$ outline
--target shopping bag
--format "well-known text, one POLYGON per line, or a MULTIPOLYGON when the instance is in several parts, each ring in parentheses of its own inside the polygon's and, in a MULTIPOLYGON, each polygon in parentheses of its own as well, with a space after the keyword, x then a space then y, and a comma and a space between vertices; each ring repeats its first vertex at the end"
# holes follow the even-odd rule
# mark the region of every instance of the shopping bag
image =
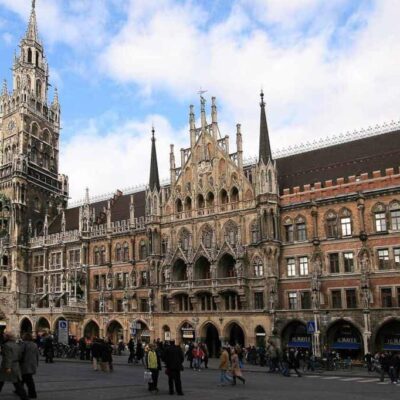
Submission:
POLYGON ((150 383, 154 382, 152 380, 152 375, 151 371, 147 370, 145 370, 144 373, 144 382, 146 383, 150 383))

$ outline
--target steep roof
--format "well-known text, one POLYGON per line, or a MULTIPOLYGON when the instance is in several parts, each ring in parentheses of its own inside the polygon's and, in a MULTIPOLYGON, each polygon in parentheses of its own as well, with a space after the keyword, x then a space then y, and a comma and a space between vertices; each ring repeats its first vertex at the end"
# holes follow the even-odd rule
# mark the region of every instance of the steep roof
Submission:
POLYGON ((397 169, 400 165, 400 130, 397 130, 379 135, 359 139, 334 145, 327 147, 304 152, 276 159, 277 164, 278 176, 280 190, 317 182, 323 182, 327 180, 334 180, 341 177, 346 180, 349 176, 364 173, 371 173, 377 170, 384 172, 385 169, 393 167, 397 169))

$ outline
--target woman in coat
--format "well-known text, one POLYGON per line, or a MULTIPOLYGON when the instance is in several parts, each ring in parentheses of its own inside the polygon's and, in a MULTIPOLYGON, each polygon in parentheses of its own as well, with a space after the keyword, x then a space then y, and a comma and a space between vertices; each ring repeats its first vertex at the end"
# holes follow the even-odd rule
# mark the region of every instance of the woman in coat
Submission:
POLYGON ((238 354, 236 349, 233 349, 231 360, 232 369, 233 385, 236 385, 236 378, 240 380, 244 384, 245 382, 245 378, 244 380, 240 366, 240 364, 238 354))
POLYGON ((21 370, 23 383, 27 385, 28 391, 28 396, 33 399, 37 398, 35 384, 32 376, 36 373, 39 362, 39 351, 37 345, 33 341, 32 335, 29 333, 25 333, 23 336, 23 342, 21 346, 22 350, 21 366, 21 370))
POLYGON ((158 380, 159 372, 161 369, 161 360, 158 353, 155 350, 155 345, 153 344, 149 344, 149 349, 146 355, 146 363, 147 369, 151 372, 152 376, 152 382, 148 384, 148 390, 158 392, 158 380))

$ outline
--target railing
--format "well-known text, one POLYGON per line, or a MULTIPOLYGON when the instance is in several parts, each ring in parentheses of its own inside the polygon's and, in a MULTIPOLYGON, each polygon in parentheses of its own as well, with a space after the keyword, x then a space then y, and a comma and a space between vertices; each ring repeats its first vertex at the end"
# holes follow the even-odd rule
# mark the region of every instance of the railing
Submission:
POLYGON ((193 281, 193 286, 198 287, 210 287, 212 284, 212 280, 210 279, 198 279, 193 281))

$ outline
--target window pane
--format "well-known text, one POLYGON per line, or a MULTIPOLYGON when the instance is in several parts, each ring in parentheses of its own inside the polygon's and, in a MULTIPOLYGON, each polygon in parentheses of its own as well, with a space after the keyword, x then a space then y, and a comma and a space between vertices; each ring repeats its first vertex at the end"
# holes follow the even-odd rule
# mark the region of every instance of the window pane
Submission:
POLYGON ((289 300, 289 309, 297 309, 297 294, 296 292, 292 292, 288 294, 289 300))
POLYGON ((350 272, 354 272, 354 254, 351 252, 345 252, 347 253, 343 253, 344 261, 344 271, 348 273, 350 272))
POLYGON ((263 309, 264 307, 264 302, 263 293, 261 292, 257 292, 255 293, 254 294, 254 303, 255 309, 263 309))
POLYGON ((297 224, 297 240, 300 241, 305 241, 307 238, 306 231, 306 227, 305 223, 299 223, 301 224, 297 224))
POLYGON ((382 307, 388 307, 388 308, 392 307, 392 292, 391 288, 382 288, 381 291, 381 295, 382 307))
POLYGON ((331 292, 332 300, 332 308, 342 308, 341 293, 341 291, 339 290, 334 290, 331 292))
POLYGON ((347 290, 346 291, 346 298, 347 308, 357 308, 356 290, 354 289, 349 289, 347 290))
POLYGON ((291 258, 287 259, 287 274, 290 278, 290 276, 294 276, 296 275, 296 271, 295 260, 294 258, 291 258))
POLYGON ((387 230, 386 223, 386 217, 385 213, 376 213, 375 216, 376 231, 378 232, 385 231, 387 230))
POLYGON ((388 269, 390 268, 389 257, 389 253, 388 249, 382 249, 378 250, 378 261, 379 269, 383 270, 388 269))
POLYGON ((400 230, 400 210, 395 210, 391 211, 391 229, 394 230, 400 230))
POLYGON ((302 292, 301 295, 301 308, 304 309, 311 309, 311 292, 302 292))
POLYGON ((339 273, 339 254, 337 253, 333 253, 329 255, 330 267, 330 272, 333 273, 339 273))
POLYGON ((352 232, 351 231, 351 218, 349 217, 343 217, 345 218, 341 218, 341 224, 342 236, 351 236, 352 232))
POLYGON ((330 238, 336 238, 337 236, 337 228, 336 219, 328 219, 327 222, 327 237, 330 238))
POLYGON ((300 257, 299 262, 299 271, 300 275, 308 275, 308 258, 306 257, 300 257))
POLYGON ((293 234, 294 228, 293 230, 293 225, 287 225, 285 226, 286 240, 288 242, 293 242, 293 234))
POLYGON ((395 267, 398 268, 400 267, 400 248, 395 248, 394 251, 394 259, 395 267))

